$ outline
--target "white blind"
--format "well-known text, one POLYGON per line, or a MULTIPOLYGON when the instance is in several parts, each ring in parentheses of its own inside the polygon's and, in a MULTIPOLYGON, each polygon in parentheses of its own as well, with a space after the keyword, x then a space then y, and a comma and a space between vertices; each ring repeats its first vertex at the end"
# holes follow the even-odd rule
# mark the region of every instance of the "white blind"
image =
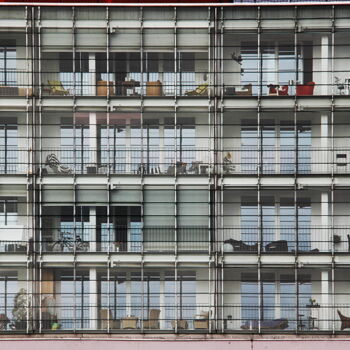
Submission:
POLYGON ((123 205, 138 204, 141 202, 141 191, 139 188, 117 187, 115 189, 111 190, 110 195, 110 199, 113 204, 123 205))
POLYGON ((175 44, 175 38, 174 31, 171 29, 145 29, 143 38, 144 40, 144 46, 147 47, 166 47, 170 49, 172 49, 175 44))
POLYGON ((73 34, 71 30, 67 29, 43 29, 41 36, 42 50, 46 50, 55 49, 60 50, 71 49, 73 45, 73 34))
POLYGON ((192 226, 199 226, 203 227, 208 225, 209 201, 209 194, 207 190, 203 189, 190 190, 184 189, 178 190, 178 222, 179 226, 185 227, 192 226))
POLYGON ((207 30, 205 29, 180 29, 178 30, 177 39, 177 43, 179 47, 207 47, 209 43, 209 35, 207 30))
POLYGON ((42 199, 43 205, 51 206, 60 205, 58 206, 72 205, 72 204, 74 200, 74 193, 73 188, 63 188, 58 186, 56 187, 48 187, 43 189, 42 194, 42 199))
POLYGON ((174 221, 175 205, 174 200, 175 196, 173 190, 165 189, 146 189, 144 192, 144 220, 145 226, 174 226, 174 221))
POLYGON ((76 45, 78 50, 89 51, 106 51, 107 39, 106 31, 103 29, 78 29, 76 36, 76 45))
POLYGON ((107 202, 107 192, 105 188, 103 189, 101 188, 99 189, 95 187, 81 187, 76 191, 77 196, 76 200, 79 205, 82 205, 87 206, 85 205, 101 206, 101 205, 105 206, 107 202))

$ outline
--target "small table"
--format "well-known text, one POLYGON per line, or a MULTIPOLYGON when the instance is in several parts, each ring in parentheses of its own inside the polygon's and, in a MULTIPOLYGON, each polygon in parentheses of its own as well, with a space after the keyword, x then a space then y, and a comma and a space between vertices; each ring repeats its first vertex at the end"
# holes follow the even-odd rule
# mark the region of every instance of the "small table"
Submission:
POLYGON ((173 320, 172 319, 171 324, 174 330, 175 329, 177 325, 177 328, 178 330, 183 329, 188 329, 188 324, 187 320, 173 320))
POLYGON ((308 319, 308 326, 309 330, 319 330, 319 313, 320 307, 316 305, 310 306, 310 315, 308 319))
POLYGON ((121 319, 121 329, 137 329, 137 327, 138 317, 134 316, 128 316, 121 319))
POLYGON ((123 81, 119 83, 121 85, 122 89, 122 96, 128 96, 128 90, 132 90, 132 92, 131 96, 135 96, 136 95, 136 91, 135 89, 136 87, 140 87, 140 83, 139 81, 131 80, 129 81, 123 81))

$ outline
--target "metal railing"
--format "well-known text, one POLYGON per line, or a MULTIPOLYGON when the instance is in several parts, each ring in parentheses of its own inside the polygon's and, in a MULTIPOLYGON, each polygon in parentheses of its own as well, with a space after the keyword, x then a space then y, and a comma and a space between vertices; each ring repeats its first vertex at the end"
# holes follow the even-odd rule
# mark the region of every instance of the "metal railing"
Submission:
POLYGON ((304 147, 306 146, 294 147, 290 146, 286 147, 280 147, 262 146, 261 148, 248 146, 244 146, 239 148, 224 149, 224 154, 230 153, 231 157, 231 162, 223 162, 223 170, 224 174, 255 174, 259 172, 261 174, 279 174, 283 175, 294 174, 323 174, 333 172, 339 174, 343 174, 350 173, 350 149, 337 147, 333 149, 328 148, 304 147))
POLYGON ((173 227, 160 227, 138 228, 120 226, 108 228, 100 228, 101 232, 101 236, 99 240, 92 240, 91 237, 96 235, 97 227, 75 228, 66 226, 64 230, 54 239, 49 237, 49 231, 44 230, 44 236, 48 237, 37 243, 37 248, 45 252, 57 252, 61 253, 68 252, 86 252, 139 253, 144 252, 167 253, 176 251, 187 252, 209 252, 212 246, 212 242, 210 238, 210 229, 203 227, 185 227, 176 229, 173 227))
MULTIPOLYGON (((160 294, 153 294, 152 303, 142 303, 138 301, 131 303, 126 302, 132 295, 127 293, 118 294, 118 304, 112 297, 110 302, 106 303, 107 295, 103 293, 93 295, 88 293, 74 295, 70 293, 62 294, 57 293, 51 297, 50 306, 30 306, 27 316, 19 320, 7 313, 3 313, 0 323, 0 332, 54 332, 72 332, 78 330, 108 332, 135 332, 152 331, 183 332, 220 333, 227 332, 238 333, 242 332, 257 333, 304 333, 327 332, 341 332, 349 327, 350 304, 339 303, 331 304, 311 304, 299 301, 283 303, 267 302, 260 306, 257 301, 261 296, 256 295, 256 301, 248 303, 225 303, 214 308, 208 304, 202 303, 159 303, 160 294), (91 299, 102 301, 100 305, 90 303, 91 299)), ((45 305, 45 295, 41 295, 42 301, 45 305)))
POLYGON ((69 173, 88 174, 105 174, 109 173, 116 174, 160 175, 189 174, 207 174, 209 170, 209 164, 211 152, 207 148, 183 147, 175 151, 174 148, 167 147, 161 148, 157 148, 153 146, 141 148, 142 147, 135 147, 127 148, 122 146, 114 148, 103 147, 99 149, 88 147, 66 147, 47 149, 42 150, 38 155, 40 167, 44 169, 44 173, 69 174, 69 173), (58 160, 53 162, 49 159, 53 156, 58 160))
POLYGON ((241 253, 257 254, 262 253, 302 254, 329 253, 333 251, 337 253, 350 253, 350 226, 339 226, 329 227, 310 225, 286 226, 266 227, 242 226, 218 229, 214 233, 212 229, 204 227, 155 227, 139 228, 122 226, 112 227, 94 227, 87 224, 85 228, 70 226, 65 226, 64 230, 56 229, 42 229, 42 241, 11 241, 11 233, 9 229, 9 240, 0 240, 0 252, 27 252, 27 246, 37 251, 61 253, 107 252, 112 253, 145 253, 194 252, 209 253, 213 251, 222 252, 226 254, 241 253), (91 239, 96 236, 97 232, 101 232, 98 239, 91 239))
POLYGON ((124 76, 119 79, 112 73, 101 73, 101 80, 96 79, 96 72, 75 73, 65 72, 42 72, 42 94, 48 96, 106 96, 129 97, 150 96, 150 97, 173 96, 204 96, 208 95, 207 82, 197 77, 209 74, 201 70, 200 72, 183 72, 175 73, 171 72, 157 73, 144 73, 128 72, 124 76))
MULTIPOLYGON (((175 151, 174 148, 167 147, 161 148, 152 146, 148 147, 105 147, 97 148, 75 146, 45 149, 38 153, 40 168, 46 173, 65 174, 69 173, 86 174, 104 174, 175 175, 201 175, 218 172, 227 175, 242 174, 253 175, 258 173, 268 175, 278 174, 282 175, 303 174, 350 174, 350 148, 340 148, 290 147, 264 147, 260 150, 256 147, 244 147, 224 149, 221 161, 216 164, 212 162, 213 152, 207 148, 190 147, 186 146, 175 151), (50 164, 48 157, 53 155, 59 164, 50 164), (228 163, 225 159, 226 154, 230 154, 231 158, 228 163)), ((5 156, 3 156, 4 162, 0 167, 0 171, 14 171, 23 169, 26 150, 15 150, 6 152, 0 149, 0 154, 8 155, 8 167, 6 168, 5 156)))

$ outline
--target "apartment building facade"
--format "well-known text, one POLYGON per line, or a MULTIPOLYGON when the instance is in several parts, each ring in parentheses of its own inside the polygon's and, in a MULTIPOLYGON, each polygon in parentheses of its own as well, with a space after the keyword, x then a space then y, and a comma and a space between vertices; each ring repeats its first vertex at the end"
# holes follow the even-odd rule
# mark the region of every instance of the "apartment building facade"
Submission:
POLYGON ((10 347, 41 347, 45 338, 53 348, 75 344, 83 337, 98 338, 107 347, 128 339, 128 347, 165 346, 228 347, 233 340, 242 349, 272 344, 275 336, 291 347, 295 341, 323 341, 340 349, 350 330, 350 146, 349 142, 350 84, 350 5, 343 2, 287 3, 154 4, 134 4, 0 3, 0 341, 10 347), (159 340, 172 340, 167 346, 159 340))

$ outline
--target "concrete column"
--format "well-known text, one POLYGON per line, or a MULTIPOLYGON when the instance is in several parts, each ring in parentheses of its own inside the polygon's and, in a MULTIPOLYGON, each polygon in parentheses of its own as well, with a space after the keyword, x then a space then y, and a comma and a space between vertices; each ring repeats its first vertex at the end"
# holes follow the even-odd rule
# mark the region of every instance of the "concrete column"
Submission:
POLYGON ((96 174, 97 172, 97 162, 98 156, 97 151, 98 153, 98 140, 97 136, 98 132, 97 129, 97 117, 96 113, 89 113, 89 128, 90 136, 89 140, 90 150, 90 159, 92 164, 90 165, 96 167, 96 174))
POLYGON ((329 211, 328 194, 327 192, 323 192, 322 194, 321 192, 321 228, 320 232, 322 233, 319 238, 317 237, 316 236, 316 240, 320 240, 319 245, 321 251, 329 251, 330 249, 329 225, 329 215, 328 217, 329 211))
POLYGON ((326 114, 322 114, 320 120, 321 118, 320 133, 320 138, 321 136, 320 145, 321 149, 320 154, 317 155, 315 160, 314 162, 316 166, 320 168, 316 170, 321 170, 322 173, 326 173, 330 172, 331 168, 331 158, 332 160, 331 154, 327 148, 328 148, 328 115, 326 114))
POLYGON ((89 247, 90 245, 90 251, 96 251, 96 207, 90 207, 90 211, 89 213, 90 219, 89 224, 90 222, 90 242, 89 247))
POLYGON ((321 271, 321 311, 320 316, 321 320, 320 324, 321 330, 328 330, 330 323, 330 316, 331 314, 330 310, 330 305, 329 284, 329 272, 327 271, 321 271))
POLYGON ((97 329, 98 325, 98 298, 97 277, 97 272, 95 268, 91 268, 90 270, 89 277, 89 302, 90 306, 89 311, 90 325, 90 329, 93 330, 97 329))
MULTIPOLYGON (((323 95, 327 95, 329 91, 329 86, 328 88, 329 80, 329 35, 325 35, 321 37, 321 88, 320 93, 323 95)), ((316 83, 317 85, 317 80, 316 83)))
POLYGON ((88 95, 96 96, 96 62, 95 53, 89 53, 89 80, 88 95))

